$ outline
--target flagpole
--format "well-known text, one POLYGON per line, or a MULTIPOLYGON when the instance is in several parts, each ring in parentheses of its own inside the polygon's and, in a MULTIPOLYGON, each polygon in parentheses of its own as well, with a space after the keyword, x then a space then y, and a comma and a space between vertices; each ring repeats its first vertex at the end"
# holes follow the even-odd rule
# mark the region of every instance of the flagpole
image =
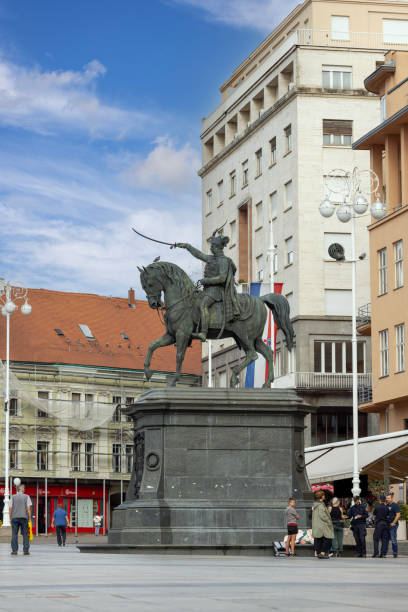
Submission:
MULTIPOLYGON (((274 253, 273 227, 272 217, 269 221, 269 245, 268 249, 269 267, 270 292, 274 294, 274 280, 273 282, 274 274, 274 267, 273 263, 274 253)), ((271 313, 271 350, 274 351, 275 345, 275 324, 273 319, 273 315, 271 313)), ((270 384, 273 388, 274 383, 270 384)), ((274 355, 274 364, 275 362, 275 353, 274 355)))

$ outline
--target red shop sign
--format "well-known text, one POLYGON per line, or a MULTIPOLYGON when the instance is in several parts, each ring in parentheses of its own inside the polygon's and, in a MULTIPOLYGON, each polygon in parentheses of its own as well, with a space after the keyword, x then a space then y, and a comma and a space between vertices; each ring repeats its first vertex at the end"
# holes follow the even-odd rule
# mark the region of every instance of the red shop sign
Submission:
MULTIPOLYGON (((47 496, 58 497, 75 497, 75 486, 69 485, 52 485, 47 486, 47 496)), ((103 498, 103 487, 99 485, 84 485, 78 484, 77 491, 78 497, 93 498, 103 498)), ((25 484, 25 493, 31 496, 37 496, 37 486, 33 484, 25 484)), ((45 496, 45 486, 41 483, 38 488, 38 492, 39 496, 45 496)), ((4 484, 0 484, 0 495, 4 497, 4 484)), ((110 487, 106 487, 106 495, 107 493, 110 487)), ((13 493, 15 492, 15 488, 13 485, 13 493)))

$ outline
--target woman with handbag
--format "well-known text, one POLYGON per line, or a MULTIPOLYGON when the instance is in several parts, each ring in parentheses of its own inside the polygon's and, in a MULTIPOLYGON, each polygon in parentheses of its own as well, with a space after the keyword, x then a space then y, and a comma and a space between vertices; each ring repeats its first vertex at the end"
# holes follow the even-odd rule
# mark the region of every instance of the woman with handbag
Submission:
POLYGON ((332 544, 333 554, 334 556, 339 557, 343 552, 343 532, 345 524, 344 520, 346 517, 343 510, 337 497, 334 497, 332 501, 331 517, 333 525, 334 535, 332 544))

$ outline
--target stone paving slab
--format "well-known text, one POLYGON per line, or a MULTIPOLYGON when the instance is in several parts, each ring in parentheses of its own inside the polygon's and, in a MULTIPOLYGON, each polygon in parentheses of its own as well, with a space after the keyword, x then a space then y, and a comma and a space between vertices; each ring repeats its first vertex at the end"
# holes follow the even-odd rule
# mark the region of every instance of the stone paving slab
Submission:
POLYGON ((364 610, 371 611, 389 609, 406 610, 408 558, 354 559, 345 558, 325 560, 300 557, 290 558, 258 557, 182 556, 90 555, 81 554, 73 544, 63 548, 41 543, 32 546, 31 556, 11 556, 9 546, 0 544, 0 612, 56 612, 70 612, 74 610, 84 612, 127 611, 154 612, 223 612, 308 611, 323 607, 333 610, 364 610))

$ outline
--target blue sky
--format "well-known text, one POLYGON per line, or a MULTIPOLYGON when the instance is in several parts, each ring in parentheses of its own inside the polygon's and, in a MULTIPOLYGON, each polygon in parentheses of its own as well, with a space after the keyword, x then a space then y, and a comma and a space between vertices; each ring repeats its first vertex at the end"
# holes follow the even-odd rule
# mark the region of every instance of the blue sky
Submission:
POLYGON ((197 279, 200 274, 200 265, 183 251, 175 252, 138 239, 129 228, 133 226, 162 240, 200 242, 200 183, 196 173, 200 165, 200 120, 220 102, 218 87, 296 3, 273 0, 43 0, 0 0, 0 277, 35 287, 124 295, 130 286, 140 287, 136 265, 147 265, 157 255, 183 265, 197 279))

